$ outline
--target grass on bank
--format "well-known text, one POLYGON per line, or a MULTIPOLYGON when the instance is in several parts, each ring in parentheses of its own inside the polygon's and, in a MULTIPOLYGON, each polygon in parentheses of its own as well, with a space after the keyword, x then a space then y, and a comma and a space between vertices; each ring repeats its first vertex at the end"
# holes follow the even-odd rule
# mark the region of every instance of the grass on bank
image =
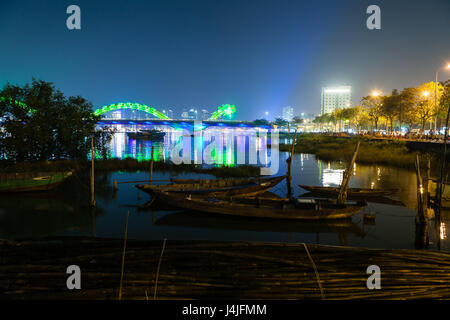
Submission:
MULTIPOLYGON (((303 153, 314 154, 318 159, 332 161, 348 161, 351 157, 354 151, 358 138, 361 142, 356 161, 361 164, 372 164, 385 165, 411 169, 415 167, 415 157, 418 152, 409 150, 405 141, 379 140, 373 140, 369 138, 361 137, 342 137, 313 134, 302 134, 297 137, 297 142, 295 148, 295 153, 303 153)), ((288 151, 288 145, 280 145, 280 151, 288 151)), ((437 165, 437 159, 435 155, 431 155, 432 159, 432 164, 437 165)))
MULTIPOLYGON (((206 168, 201 165, 189 164, 184 164, 176 165, 172 163, 167 163, 159 161, 154 163, 153 168, 154 171, 182 172, 189 172, 209 174, 222 178, 231 177, 251 177, 260 175, 260 168, 252 165, 240 165, 235 167, 223 166, 210 167, 206 168)), ((86 160, 80 161, 61 160, 57 161, 25 162, 9 166, 0 162, 0 173, 21 172, 40 172, 63 171, 74 169, 80 171, 89 170, 91 162, 86 160)), ((118 159, 96 160, 94 165, 96 172, 121 171, 150 171, 150 161, 138 161, 132 158, 125 159, 118 159)))

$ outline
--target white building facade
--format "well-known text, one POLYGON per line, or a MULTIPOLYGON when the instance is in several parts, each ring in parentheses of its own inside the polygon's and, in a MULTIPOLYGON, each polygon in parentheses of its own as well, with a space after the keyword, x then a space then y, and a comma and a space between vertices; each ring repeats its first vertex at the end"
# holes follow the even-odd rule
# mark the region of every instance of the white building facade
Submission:
POLYGON ((323 87, 321 97, 321 114, 331 113, 337 109, 343 108, 347 108, 351 106, 351 96, 352 86, 337 86, 335 87, 323 87))
POLYGON ((284 107, 282 111, 282 118, 287 121, 290 122, 291 122, 294 116, 294 109, 290 106, 286 106, 288 107, 284 107))

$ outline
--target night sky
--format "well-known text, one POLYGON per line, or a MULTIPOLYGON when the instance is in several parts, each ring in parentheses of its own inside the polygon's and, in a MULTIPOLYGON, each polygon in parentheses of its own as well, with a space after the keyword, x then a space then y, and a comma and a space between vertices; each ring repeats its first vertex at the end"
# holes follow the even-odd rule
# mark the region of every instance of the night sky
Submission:
MULTIPOLYGON (((80 95, 91 101, 95 107, 118 102, 138 102, 161 109, 173 106, 177 116, 183 108, 206 107, 212 111, 219 105, 226 103, 237 104, 239 119, 260 119, 266 110, 273 116, 280 114, 283 106, 292 105, 296 112, 319 113, 321 87, 329 85, 353 85, 353 104, 374 88, 387 93, 396 88, 400 89, 434 80, 435 70, 450 62, 450 0, 411 1, 403 0, 376 1, 354 0, 331 1, 235 0, 162 0, 158 1, 42 0, 16 1, 0 0, 0 87, 8 83, 23 84, 31 81, 32 77, 52 82, 67 95, 80 95), (81 6, 82 30, 69 31, 66 27, 66 7, 72 4, 81 6), (366 25, 366 8, 373 3, 381 7, 382 30, 367 30, 366 25)), ((440 72, 440 80, 450 79, 450 72, 440 72)))

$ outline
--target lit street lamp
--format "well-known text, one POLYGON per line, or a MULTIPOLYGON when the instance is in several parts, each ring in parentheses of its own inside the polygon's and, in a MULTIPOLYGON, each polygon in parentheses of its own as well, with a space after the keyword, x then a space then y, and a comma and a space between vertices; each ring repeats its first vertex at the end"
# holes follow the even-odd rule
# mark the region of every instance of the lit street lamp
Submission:
POLYGON ((374 97, 377 97, 382 94, 378 91, 374 90, 372 93, 373 98, 374 97))

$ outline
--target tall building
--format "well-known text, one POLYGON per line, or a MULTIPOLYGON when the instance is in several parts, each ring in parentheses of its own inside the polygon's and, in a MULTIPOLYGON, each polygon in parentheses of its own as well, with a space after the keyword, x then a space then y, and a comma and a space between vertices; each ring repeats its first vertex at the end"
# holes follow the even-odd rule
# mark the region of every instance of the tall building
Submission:
POLYGON ((201 112, 201 119, 204 120, 208 120, 210 116, 209 113, 209 111, 205 109, 202 109, 201 112))
POLYGON ((168 117, 168 118, 173 119, 173 117, 174 113, 172 109, 164 109, 163 108, 162 113, 168 117))
POLYGON ((335 87, 323 87, 321 97, 321 114, 330 113, 337 109, 342 108, 346 108, 351 106, 351 86, 339 86, 335 87))
POLYGON ((198 118, 198 110, 193 108, 191 108, 188 112, 188 119, 193 120, 197 120, 198 118))
POLYGON ((287 121, 290 122, 291 122, 294 116, 294 109, 290 106, 286 106, 288 107, 284 107, 282 111, 282 118, 287 121))

